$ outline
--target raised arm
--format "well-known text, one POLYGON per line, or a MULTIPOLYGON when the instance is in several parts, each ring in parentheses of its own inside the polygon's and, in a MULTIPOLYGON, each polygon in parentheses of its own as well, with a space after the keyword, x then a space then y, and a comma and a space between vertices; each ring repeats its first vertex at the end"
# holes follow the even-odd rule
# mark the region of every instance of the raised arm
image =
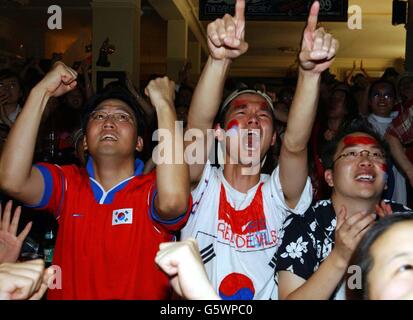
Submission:
MULTIPOLYGON (((246 52, 248 48, 248 44, 244 41, 245 33, 245 19, 244 15, 245 7, 245 0, 236 0, 235 16, 225 15, 222 19, 218 19, 208 25, 207 35, 208 39, 209 54, 210 54, 193 95, 188 115, 188 124, 187 129, 195 128, 203 131, 205 144, 205 161, 201 164, 191 164, 190 169, 191 184, 196 184, 201 177, 204 168, 204 164, 208 156, 209 146, 207 146, 206 139, 207 130, 212 128, 214 120, 218 112, 222 98, 224 86, 232 60, 240 56, 246 52)), ((191 145, 191 142, 186 143, 191 145)))
POLYGON ((364 68, 363 64, 363 60, 361 60, 360 63, 360 69, 362 73, 365 77, 368 82, 371 82, 371 78, 367 72, 364 68))
POLYGON ((60 62, 57 62, 52 70, 33 88, 21 113, 11 130, 0 158, 0 189, 14 198, 27 204, 32 205, 38 204, 43 194, 44 188, 43 178, 39 170, 32 166, 32 163, 38 130, 43 112, 50 97, 57 97, 66 93, 73 89, 77 85, 76 81, 77 73, 72 69, 60 62))
POLYGON ((320 6, 318 0, 312 5, 306 28, 303 35, 302 48, 298 58, 300 63, 297 87, 291 108, 288 116, 288 120, 280 155, 280 179, 287 204, 293 209, 299 200, 302 192, 305 186, 308 174, 307 153, 307 147, 316 114, 318 101, 320 78, 323 71, 329 68, 333 61, 338 49, 338 41, 335 39, 322 28, 316 29, 319 9, 320 6))
POLYGON ((353 66, 348 75, 345 77, 344 82, 350 86, 351 86, 351 79, 356 69, 356 62, 354 59, 353 64, 353 66))
POLYGON ((145 90, 146 95, 150 98, 152 105, 155 107, 158 121, 158 136, 162 141, 154 151, 154 156, 156 160, 157 186, 158 194, 155 200, 155 207, 159 216, 163 219, 169 220, 177 217, 186 212, 188 206, 190 191, 188 166, 183 160, 183 129, 179 127, 175 128, 176 118, 176 114, 173 102, 174 100, 175 84, 166 77, 151 81, 145 90), (165 161, 159 161, 163 152, 165 161), (163 150, 159 146, 166 146, 163 150))

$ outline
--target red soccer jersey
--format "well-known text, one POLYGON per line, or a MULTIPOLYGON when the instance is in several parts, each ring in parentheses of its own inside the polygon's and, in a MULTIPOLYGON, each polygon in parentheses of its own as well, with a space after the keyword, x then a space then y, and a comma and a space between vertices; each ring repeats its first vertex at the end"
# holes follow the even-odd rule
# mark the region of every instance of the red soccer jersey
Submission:
MULTIPOLYGON (((45 190, 42 201, 37 207, 51 211, 58 217, 59 227, 53 263, 61 268, 61 278, 62 288, 49 290, 48 299, 168 299, 170 292, 168 278, 157 267, 154 261, 160 243, 173 240, 173 232, 183 227, 187 220, 190 210, 190 204, 186 214, 173 221, 161 221, 154 211, 153 206, 156 193, 155 185, 156 179, 155 173, 144 175, 135 172, 135 176, 125 180, 107 192, 93 179, 93 168, 90 161, 87 170, 73 166, 60 167, 48 164, 40 164, 36 167, 42 172, 45 183, 45 190)), ((143 168, 140 162, 137 172, 143 168)))

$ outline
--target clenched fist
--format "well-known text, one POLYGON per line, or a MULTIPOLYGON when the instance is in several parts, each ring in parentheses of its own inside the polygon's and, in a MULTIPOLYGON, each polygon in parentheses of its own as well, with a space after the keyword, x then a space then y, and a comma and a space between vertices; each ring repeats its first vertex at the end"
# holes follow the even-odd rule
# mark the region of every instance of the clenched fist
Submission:
POLYGON ((38 83, 36 87, 46 91, 49 96, 58 97, 67 93, 75 88, 77 84, 76 80, 77 76, 77 72, 63 63, 61 62, 56 62, 53 67, 51 71, 38 83))

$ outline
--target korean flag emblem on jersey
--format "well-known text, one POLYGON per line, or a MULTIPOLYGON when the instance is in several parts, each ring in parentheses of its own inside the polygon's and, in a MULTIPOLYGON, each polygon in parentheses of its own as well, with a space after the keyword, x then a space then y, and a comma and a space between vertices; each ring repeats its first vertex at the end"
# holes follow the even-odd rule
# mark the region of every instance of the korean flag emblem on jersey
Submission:
POLYGON ((132 224, 133 213, 133 209, 131 208, 125 208, 127 209, 122 209, 114 210, 112 216, 112 225, 132 224))

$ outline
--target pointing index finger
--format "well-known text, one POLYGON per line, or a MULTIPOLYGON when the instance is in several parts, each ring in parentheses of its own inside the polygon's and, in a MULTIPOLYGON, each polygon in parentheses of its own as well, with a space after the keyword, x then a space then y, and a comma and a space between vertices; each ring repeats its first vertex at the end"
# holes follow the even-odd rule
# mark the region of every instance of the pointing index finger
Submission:
POLYGON ((320 6, 319 2, 317 1, 315 1, 311 7, 309 15, 307 22, 307 29, 310 31, 315 31, 317 27, 318 17, 320 6))
POLYGON ((235 12, 235 16, 236 20, 241 22, 244 21, 245 21, 245 0, 238 0, 236 1, 235 12))

